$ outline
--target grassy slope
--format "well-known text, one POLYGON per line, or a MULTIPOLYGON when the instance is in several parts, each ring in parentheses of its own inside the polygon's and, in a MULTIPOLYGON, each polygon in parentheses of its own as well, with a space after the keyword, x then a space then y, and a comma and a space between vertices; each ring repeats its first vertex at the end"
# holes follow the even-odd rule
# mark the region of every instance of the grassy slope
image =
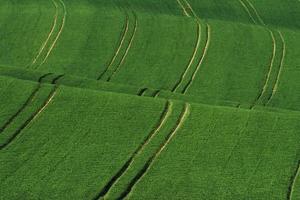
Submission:
MULTIPOLYGON (((97 92, 60 86, 54 98, 38 117, 31 121, 12 143, 0 151, 1 171, 3 195, 7 199, 16 199, 20 197, 34 199, 38 197, 62 199, 85 199, 95 197, 104 185, 123 165, 137 147, 151 131, 156 126, 163 109, 164 101, 118 94, 97 92), (86 101, 90 106, 86 108, 86 101), (135 109, 138 104, 140 109, 135 109), (17 188, 12 185, 18 184, 17 188)), ((130 198, 156 198, 158 194, 163 199, 175 198, 184 199, 187 193, 193 197, 213 194, 217 197, 234 198, 239 198, 245 195, 255 198, 261 198, 269 196, 280 197, 286 195, 286 190, 290 183, 290 178, 295 170, 299 153, 299 115, 283 114, 268 112, 250 111, 192 104, 190 115, 164 150, 154 160, 149 169, 133 188, 130 198)), ((146 153, 140 155, 129 173, 136 174, 146 158, 151 156, 163 138, 156 138, 150 146, 146 148, 146 153)), ((180 106, 176 103, 174 109, 180 110, 180 106)), ((167 134, 168 127, 163 126, 167 134)), ((128 181, 125 176, 124 182, 128 181)))
POLYGON ((300 35, 300 33, 289 30, 282 31, 284 36, 286 47, 286 55, 283 63, 281 76, 278 85, 278 90, 271 103, 272 106, 277 106, 282 108, 291 109, 299 109, 300 107, 299 101, 300 99, 299 86, 298 82, 299 78, 300 57, 298 49, 300 44, 298 39, 300 35))
POLYGON ((186 65, 194 50, 197 36, 197 27, 195 21, 173 16, 165 15, 156 16, 147 14, 137 13, 138 25, 136 36, 133 44, 122 67, 112 80, 112 82, 124 83, 134 85, 146 86, 153 88, 171 90, 183 72, 186 65), (146 40, 142 38, 147 38, 146 40))
MULTIPOLYGON (((39 70, 76 75, 82 77, 96 78, 105 70, 117 49, 126 18, 124 13, 129 13, 131 9, 136 12, 138 25, 135 37, 126 57, 116 74, 112 77, 111 81, 123 84, 158 89, 171 90, 184 72, 193 53, 197 35, 195 20, 177 15, 182 12, 177 2, 163 1, 156 5, 152 1, 141 3, 131 1, 124 3, 117 1, 108 3, 98 2, 93 3, 83 1, 64 1, 66 8, 66 18, 65 25, 44 64, 38 68, 39 70), (162 13, 163 9, 168 14, 162 13)), ((201 102, 213 104, 222 101, 238 102, 247 106, 253 103, 263 85, 263 79, 267 71, 272 51, 272 42, 268 31, 260 27, 214 20, 210 20, 206 22, 211 25, 211 40, 207 54, 187 94, 199 97, 201 102), (247 86, 251 84, 251 89, 247 86)), ((19 9, 23 6, 28 14, 23 16, 19 23, 30 23, 33 27, 32 18, 40 19, 34 30, 39 33, 39 37, 45 37, 52 25, 54 10, 54 6, 50 4, 37 5, 33 3, 26 6, 18 3, 19 9), (43 12, 43 16, 37 17, 39 9, 48 8, 48 12, 43 12)), ((7 24, 6 33, 1 45, 11 47, 2 54, 1 63, 5 65, 25 66, 34 55, 25 55, 22 50, 12 44, 16 44, 15 35, 20 34, 21 29, 12 34, 6 34, 10 29, 18 27, 19 24, 7 24), (10 60, 11 54, 21 59, 10 60)), ((223 11, 216 8, 214 3, 204 2, 200 5, 192 1, 189 3, 201 18, 201 13, 207 13, 213 16, 211 12, 201 12, 201 6, 209 10, 218 11, 220 17, 212 17, 218 19, 223 19, 229 8, 237 11, 230 14, 236 15, 249 17, 241 5, 233 0, 223 4, 223 11)), ((63 4, 58 4, 59 14, 54 34, 49 41, 54 43, 55 36, 59 31, 64 15, 63 4)), ((202 32, 199 52, 203 50, 205 39, 205 24, 202 24, 202 32)), ((130 26, 125 41, 129 40, 132 33, 134 20, 131 16, 129 20, 130 26)), ((37 47, 28 44, 17 42, 22 46, 37 50, 37 47)), ((121 54, 125 51, 128 43, 124 42, 126 47, 122 47, 121 54)), ((195 58, 194 65, 199 59, 199 53, 195 58)), ((185 81, 192 75, 190 71, 185 81)), ((264 11, 258 10, 261 15, 264 11)))
MULTIPOLYGON (((0 8, 0 65, 0 74, 1 92, 5 98, 0 98, 1 113, 0 124, 5 123, 22 105, 34 90, 40 77, 49 72, 54 72, 42 81, 50 83, 58 76, 60 85, 51 99, 54 84, 39 84, 41 88, 37 94, 0 135, 0 145, 10 142, 0 150, 0 163, 1 191, 1 198, 8 199, 26 198, 83 199, 98 197, 104 187, 118 172, 150 132, 156 127, 166 99, 177 99, 182 101, 219 105, 214 107, 191 103, 191 114, 169 143, 165 143, 170 124, 163 128, 127 170, 117 183, 110 188, 108 198, 114 199, 125 192, 133 199, 159 198, 164 199, 186 199, 202 197, 206 199, 240 199, 246 196, 253 199, 286 198, 293 182, 292 194, 295 199, 299 196, 298 186, 300 179, 294 178, 299 158, 299 113, 291 110, 300 110, 298 86, 299 44, 298 20, 300 3, 295 0, 276 2, 249 0, 255 8, 249 10, 257 21, 259 16, 269 29, 260 22, 255 25, 239 1, 229 0, 221 3, 208 0, 199 1, 194 0, 188 1, 197 15, 201 18, 201 39, 199 51, 179 90, 175 93, 169 92, 184 73, 197 41, 197 23, 194 17, 185 17, 177 1, 163 0, 94 1, 82 0, 78 1, 64 0, 64 4, 56 0, 57 7, 50 1, 31 0, 25 3, 17 1, 4 1, 0 8), (272 42, 269 30, 274 31, 277 48, 274 65, 263 101, 272 93, 272 98, 265 108, 260 101, 255 101, 263 87, 272 55, 272 42), (129 29, 116 61, 125 60, 121 65, 115 64, 107 71, 113 74, 108 82, 96 80, 108 66, 121 41, 122 32, 126 26, 126 12, 129 16, 129 29), (196 68, 208 36, 205 27, 208 23, 211 28, 211 38, 206 55, 194 78, 192 73, 196 68), (36 63, 32 64, 52 28, 56 11, 58 13, 56 26, 36 63), (248 108, 254 104, 258 111, 219 107, 221 105, 248 108), (185 95, 180 92, 189 79, 193 80, 185 95), (161 99, 136 97, 143 89, 147 89, 142 96, 157 96, 161 99), (281 31, 285 41, 282 45, 277 31, 281 31), (16 80, 3 76, 10 76, 35 82, 16 80), (162 152, 158 151, 161 144, 167 144, 162 152), (284 46, 286 49, 284 59, 280 61, 284 46), (134 25, 136 14, 138 27, 134 25), (83 88, 78 90, 67 86, 83 88), (20 70, 28 67, 29 71, 20 70)), ((177 102, 174 112, 178 113, 183 102, 177 102)))
POLYGON ((300 28, 300 24, 299 20, 295 20, 295 19, 299 19, 300 15, 299 8, 300 10, 300 2, 296 0, 280 1, 281 0, 269 1, 249 0, 259 13, 266 23, 272 26, 277 27, 287 27, 295 30, 300 28))
POLYGON ((8 120, 11 116, 15 114, 29 96, 29 94, 33 91, 35 86, 31 83, 30 82, 28 83, 24 81, 10 79, 8 82, 8 78, 0 77, 0 90, 1 96, 0 100, 1 120, 0 122, 1 126, 0 131, 8 121, 8 120))
POLYGON ((25 198, 35 199, 39 197, 48 198, 70 199, 77 198, 85 199, 94 197, 115 172, 119 169, 150 131, 155 124, 163 108, 164 101, 152 101, 148 99, 134 98, 106 93, 97 93, 86 90, 82 90, 60 87, 53 99, 41 113, 25 127, 21 133, 5 148, 0 151, 1 168, 0 172, 2 193, 1 198, 9 199, 25 198), (93 105, 86 109, 86 101, 93 105), (137 103, 141 109, 135 110, 137 103), (116 126, 115 121, 121 121, 116 126), (14 187, 15 183, 19 187, 14 187))
POLYGON ((229 100, 244 103, 252 103, 261 87, 261 81, 267 71, 272 51, 272 43, 269 35, 267 31, 257 27, 251 26, 247 26, 240 24, 225 24, 219 21, 207 21, 211 26, 211 40, 208 52, 189 91, 188 94, 192 94, 211 102, 218 100, 229 100), (253 87, 249 88, 249 83, 253 87))
POLYGON ((47 36, 51 23, 54 13, 53 7, 49 1, 45 2, 30 0, 25 3, 18 1, 12 1, 11 8, 4 11, 5 14, 11 16, 6 18, 5 23, 4 21, 1 28, 0 39, 0 56, 1 64, 11 66, 9 65, 21 67, 29 66, 37 55, 42 43, 47 36))
POLYGON ((297 166, 297 160, 299 156, 299 117, 270 113, 241 111, 230 109, 199 107, 196 106, 192 108, 190 117, 182 129, 178 133, 148 172, 133 189, 128 199, 171 199, 196 199, 200 196, 204 199, 286 199, 287 189, 290 184, 290 179, 297 166))

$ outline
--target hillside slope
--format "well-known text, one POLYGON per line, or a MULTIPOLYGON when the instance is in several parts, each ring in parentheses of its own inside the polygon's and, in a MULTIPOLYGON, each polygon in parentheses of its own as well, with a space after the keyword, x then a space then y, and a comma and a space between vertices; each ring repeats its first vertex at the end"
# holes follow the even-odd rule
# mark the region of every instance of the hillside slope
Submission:
POLYGON ((300 126, 300 69, 300 2, 296 0, 281 1, 235 0, 218 1, 204 0, 110 0, 40 0, 1 0, 0 7, 0 192, 0 199, 176 199, 300 199, 300 126))

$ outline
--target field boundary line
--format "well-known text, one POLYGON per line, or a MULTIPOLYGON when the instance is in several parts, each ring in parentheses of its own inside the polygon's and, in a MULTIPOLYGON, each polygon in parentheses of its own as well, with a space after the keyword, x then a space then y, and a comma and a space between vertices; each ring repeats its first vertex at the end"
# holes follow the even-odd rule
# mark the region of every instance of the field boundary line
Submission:
POLYGON ((38 83, 36 87, 32 92, 28 98, 26 100, 22 106, 18 109, 16 113, 11 116, 0 129, 0 135, 14 120, 28 105, 35 97, 38 91, 40 90, 41 86, 42 79, 43 79, 48 76, 52 74, 53 73, 48 73, 42 76, 38 79, 38 83))
POLYGON ((55 39, 50 47, 50 48, 47 53, 44 59, 40 65, 39 66, 43 65, 47 60, 55 46, 58 40, 59 39, 62 32, 65 26, 65 24, 67 16, 67 10, 65 5, 63 1, 64 0, 59 0, 61 4, 63 7, 64 12, 61 26, 59 31, 55 39))
POLYGON ((55 14, 53 24, 51 29, 46 39, 40 48, 39 52, 38 53, 31 64, 31 66, 35 64, 40 56, 44 50, 50 39, 55 29, 57 24, 58 14, 58 5, 56 1, 54 0, 52 0, 53 5, 54 3, 55 9, 55 14))
POLYGON ((240 4, 242 5, 244 9, 247 13, 251 19, 254 23, 254 24, 258 24, 257 23, 253 17, 249 9, 246 5, 242 0, 239 0, 240 4))
POLYGON ((171 101, 167 101, 159 119, 158 123, 156 123, 154 128, 141 144, 138 147, 131 156, 122 167, 109 181, 101 190, 99 194, 93 199, 96 200, 106 196, 112 187, 117 183, 130 167, 131 166, 133 162, 135 157, 139 155, 144 149, 147 144, 151 141, 153 137, 157 135, 157 134, 165 124, 169 117, 172 113, 173 102, 171 101))
POLYGON ((125 14, 125 20, 125 24, 124 22, 125 25, 122 32, 121 37, 121 41, 120 39, 118 47, 114 55, 109 63, 109 64, 104 71, 100 75, 97 79, 98 80, 100 80, 105 73, 110 69, 112 65, 115 61, 115 60, 119 53, 122 47, 126 37, 129 27, 129 17, 127 13, 125 14))
POLYGON ((270 64, 269 69, 267 75, 265 79, 265 82, 263 87, 259 95, 253 104, 250 108, 251 110, 255 105, 261 98, 265 93, 267 89, 267 88, 270 78, 274 63, 275 60, 277 47, 276 42, 274 35, 274 33, 270 30, 268 29, 269 32, 272 39, 273 46, 273 50, 270 64))
POLYGON ((40 108, 31 115, 12 135, 6 142, 0 145, 0 150, 2 150, 10 145, 14 140, 27 126, 33 122, 36 118, 49 104, 53 99, 57 92, 58 86, 54 86, 52 90, 50 92, 47 99, 40 108))
POLYGON ((166 140, 153 156, 149 158, 149 160, 145 164, 142 170, 137 173, 135 177, 131 180, 127 188, 121 195, 118 199, 124 199, 129 195, 131 195, 131 193, 134 188, 147 173, 149 170, 153 165, 154 161, 158 158, 161 153, 166 147, 182 126, 189 115, 190 113, 190 105, 189 103, 185 103, 183 111, 181 113, 179 118, 176 123, 175 127, 173 127, 173 128, 167 137, 166 140))
POLYGON ((268 100, 266 104, 270 103, 270 102, 276 93, 278 88, 279 81, 282 73, 282 69, 284 64, 284 61, 286 53, 286 46, 284 38, 281 32, 279 31, 277 31, 279 34, 283 45, 282 50, 282 54, 280 62, 279 70, 277 75, 275 84, 273 88, 272 93, 268 100))
POLYGON ((188 13, 181 1, 182 0, 177 0, 177 1, 179 5, 182 9, 184 13, 187 17, 191 17, 188 13))
POLYGON ((211 28, 209 24, 206 24, 207 31, 207 35, 206 42, 205 46, 203 50, 203 53, 200 60, 199 61, 195 70, 194 73, 193 73, 191 78, 185 87, 182 92, 182 94, 186 94, 186 93, 194 80, 200 68, 201 67, 208 50, 210 44, 211 36, 211 28))
POLYGON ((291 178, 289 187, 288 188, 287 198, 288 200, 292 200, 293 195, 294 191, 294 189, 295 185, 300 173, 300 159, 297 164, 297 167, 294 173, 291 178))
POLYGON ((123 64, 128 54, 133 42, 135 38, 136 33, 138 26, 138 20, 136 15, 133 11, 133 15, 135 18, 134 28, 133 33, 130 39, 129 43, 127 47, 124 55, 123 55, 121 60, 111 75, 107 80, 108 81, 110 81, 113 76, 118 72, 120 68, 123 64))
POLYGON ((173 92, 177 92, 176 91, 182 83, 183 83, 184 79, 189 71, 195 59, 197 52, 198 52, 201 40, 201 28, 200 21, 199 23, 196 19, 197 27, 197 40, 195 44, 193 53, 186 68, 185 69, 184 73, 181 75, 180 79, 175 85, 171 91, 173 92))

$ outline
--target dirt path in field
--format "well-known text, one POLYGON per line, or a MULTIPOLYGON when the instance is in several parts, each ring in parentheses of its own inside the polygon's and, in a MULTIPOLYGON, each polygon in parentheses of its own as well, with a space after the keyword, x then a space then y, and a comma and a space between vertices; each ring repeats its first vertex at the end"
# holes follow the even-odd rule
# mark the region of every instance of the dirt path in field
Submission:
POLYGON ((206 57, 208 49, 210 44, 211 36, 211 28, 209 24, 206 24, 207 35, 206 40, 205 46, 203 50, 203 53, 200 60, 199 61, 195 70, 194 73, 193 73, 191 78, 185 87, 182 92, 182 94, 186 94, 186 93, 192 84, 198 72, 201 67, 205 57, 206 57))
POLYGON ((165 124, 167 120, 171 114, 173 109, 173 104, 171 101, 167 101, 166 103, 163 111, 158 122, 155 126, 151 133, 149 134, 143 142, 135 151, 130 158, 116 174, 109 181, 102 189, 100 192, 94 199, 97 200, 106 196, 110 190, 121 178, 127 171, 131 166, 134 161, 134 160, 144 149, 147 145, 157 134, 165 124))
POLYGON ((56 36, 54 41, 50 47, 44 59, 39 66, 43 65, 47 60, 55 46, 56 46, 57 42, 58 41, 65 26, 65 24, 67 16, 67 10, 65 5, 63 1, 64 0, 59 0, 61 4, 63 7, 63 12, 64 12, 63 14, 62 23, 58 33, 56 36))
POLYGON ((109 63, 109 64, 104 71, 97 79, 98 80, 100 80, 103 76, 111 67, 119 53, 122 47, 128 32, 129 26, 129 17, 127 13, 126 13, 124 30, 123 31, 121 35, 121 38, 117 49, 114 55, 109 63))
POLYGON ((166 147, 170 142, 174 136, 175 136, 178 131, 183 125, 190 113, 190 105, 189 103, 185 103, 184 108, 175 126, 171 131, 167 137, 165 141, 157 151, 145 164, 142 170, 137 173, 137 174, 131 181, 126 189, 121 195, 118 199, 124 199, 131 194, 131 192, 134 188, 139 182, 147 173, 149 170, 153 165, 154 161, 158 158, 161 153, 166 147))

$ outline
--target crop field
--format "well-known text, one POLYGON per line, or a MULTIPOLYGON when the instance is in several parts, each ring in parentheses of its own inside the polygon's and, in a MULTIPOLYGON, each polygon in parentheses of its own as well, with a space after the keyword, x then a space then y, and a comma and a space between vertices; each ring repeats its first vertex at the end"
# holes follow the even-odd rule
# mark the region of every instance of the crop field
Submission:
POLYGON ((0 200, 37 200, 41 199, 66 200, 117 200, 126 199, 149 200, 241 200, 300 200, 300 0, 226 0, 222 1, 200 0, 0 0, 0 200))

